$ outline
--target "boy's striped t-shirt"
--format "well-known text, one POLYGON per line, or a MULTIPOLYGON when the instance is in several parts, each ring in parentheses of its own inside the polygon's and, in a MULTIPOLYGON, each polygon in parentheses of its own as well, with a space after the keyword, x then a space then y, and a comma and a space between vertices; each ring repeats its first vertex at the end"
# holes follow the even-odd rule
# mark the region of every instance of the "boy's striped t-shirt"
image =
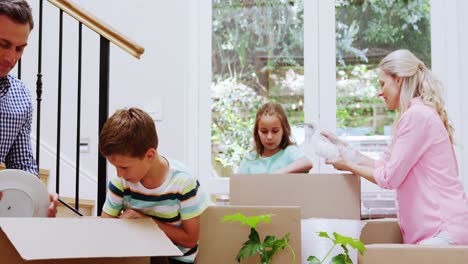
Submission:
MULTIPOLYGON (((167 177, 163 184, 157 188, 153 189, 149 189, 143 186, 140 182, 136 183, 127 182, 122 178, 115 177, 109 182, 107 195, 103 210, 107 214, 117 217, 121 214, 123 210, 130 208, 146 215, 148 215, 159 221, 176 226, 181 226, 183 220, 187 220, 201 215, 208 205, 207 195, 200 188, 199 182, 189 171, 185 166, 178 162, 173 160, 169 160, 169 169, 167 177)), ((197 253, 198 246, 191 248, 186 248, 179 245, 175 245, 185 254, 181 257, 172 257, 182 262, 193 263, 197 253)))

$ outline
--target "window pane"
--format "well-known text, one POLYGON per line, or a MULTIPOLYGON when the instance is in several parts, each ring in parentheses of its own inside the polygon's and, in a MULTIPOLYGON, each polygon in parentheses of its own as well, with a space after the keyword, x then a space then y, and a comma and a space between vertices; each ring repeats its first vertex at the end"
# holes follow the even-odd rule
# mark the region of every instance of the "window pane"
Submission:
POLYGON ((394 112, 387 111, 383 100, 377 97, 380 90, 377 80, 378 74, 376 68, 380 60, 389 53, 397 49, 405 48, 410 50, 430 67, 431 63, 430 26, 430 0, 419 0, 405 1, 401 0, 377 1, 366 1, 336 0, 336 37, 337 65, 336 69, 337 87, 337 133, 361 144, 364 150, 377 157, 391 134, 391 128, 396 116, 394 112))
MULTIPOLYGON (((376 68, 381 59, 394 50, 405 48, 411 51, 430 68, 431 61, 430 10, 430 0, 419 0, 405 1, 401 0, 371 1, 335 0, 336 22, 336 52, 337 62, 336 66, 337 112, 336 116, 337 124, 337 134, 366 154, 374 158, 379 158, 391 140, 391 130, 396 117, 395 113, 387 110, 384 101, 378 97, 380 89, 377 79, 378 73, 376 68)), ((388 213, 395 209, 391 205, 392 198, 363 180, 363 214, 375 215, 388 213), (377 194, 365 194, 376 190, 377 194), (375 210, 368 213, 364 210, 375 210)))
POLYGON ((211 139, 213 172, 219 176, 228 176, 235 172, 244 153, 252 148, 252 131, 254 124, 255 114, 260 105, 268 101, 272 101, 280 103, 287 113, 289 121, 292 126, 299 122, 303 122, 304 115, 303 108, 304 81, 303 60, 303 0, 212 0, 212 85, 211 90, 212 108, 211 139))

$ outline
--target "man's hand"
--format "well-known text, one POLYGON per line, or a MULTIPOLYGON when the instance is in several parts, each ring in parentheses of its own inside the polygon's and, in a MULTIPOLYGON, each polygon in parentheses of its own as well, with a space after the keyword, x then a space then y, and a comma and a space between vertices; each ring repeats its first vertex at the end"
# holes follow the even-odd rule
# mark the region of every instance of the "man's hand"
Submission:
POLYGON ((136 219, 145 218, 149 218, 150 216, 143 214, 135 210, 131 209, 127 209, 118 217, 121 219, 136 219))
MULTIPOLYGON (((55 217, 57 212, 58 198, 58 194, 54 193, 53 194, 49 194, 50 200, 50 204, 48 210, 47 216, 50 217, 55 217)), ((3 194, 4 193, 0 192, 0 201, 2 198, 3 194)))
POLYGON ((58 196, 59 197, 57 193, 51 193, 50 195, 49 193, 50 200, 50 204, 48 210, 48 214, 47 212, 48 217, 55 217, 57 213, 58 200, 58 196))

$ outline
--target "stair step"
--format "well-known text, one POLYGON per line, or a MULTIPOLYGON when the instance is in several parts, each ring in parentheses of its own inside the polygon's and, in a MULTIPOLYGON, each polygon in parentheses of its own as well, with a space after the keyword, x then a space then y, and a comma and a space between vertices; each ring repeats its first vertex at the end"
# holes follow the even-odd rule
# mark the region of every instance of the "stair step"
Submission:
MULTIPOLYGON (((79 199, 79 209, 78 211, 85 216, 92 216, 94 212, 95 202, 94 200, 84 199, 79 199)), ((65 206, 59 202, 59 206, 57 208, 57 217, 78 217, 80 216, 75 214, 75 213, 65 206)), ((67 197, 60 197, 61 200, 67 203, 74 208, 75 206, 75 198, 67 197)))

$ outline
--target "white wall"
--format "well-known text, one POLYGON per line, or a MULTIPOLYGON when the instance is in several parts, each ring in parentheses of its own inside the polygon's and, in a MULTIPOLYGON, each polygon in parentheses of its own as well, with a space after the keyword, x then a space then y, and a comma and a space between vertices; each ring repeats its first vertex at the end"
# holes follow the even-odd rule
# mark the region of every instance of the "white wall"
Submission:
MULTIPOLYGON (((145 48, 145 52, 140 61, 111 44, 110 95, 110 114, 122 107, 138 106, 148 111, 156 111, 159 119, 156 124, 160 141, 159 150, 164 155, 186 162, 187 131, 186 112, 186 87, 188 83, 188 54, 189 40, 188 5, 186 1, 104 0, 97 1, 87 0, 76 0, 75 2, 145 48)), ((99 36, 83 26, 83 67, 81 137, 90 138, 90 152, 81 154, 80 163, 82 188, 80 197, 95 199, 98 148, 98 80, 99 36)), ((77 41, 78 24, 64 13, 63 89, 62 94, 62 132, 61 147, 62 157, 60 194, 74 196, 74 190, 76 131, 77 56, 78 52, 77 41)), ((44 87, 41 120, 41 146, 40 167, 51 170, 51 182, 55 182, 55 166, 57 106, 58 19, 58 9, 44 0, 43 52, 43 76, 44 87)), ((30 37, 29 44, 23 58, 23 79, 30 89, 35 100, 35 86, 37 69, 38 1, 30 1, 36 21, 36 26, 30 37)), ((115 175, 113 168, 109 166, 109 176, 115 175)), ((34 122, 33 137, 35 137, 36 120, 34 122)), ((55 190, 55 186, 51 184, 48 189, 55 190)))
POLYGON ((464 182, 465 190, 468 191, 468 139, 466 136, 468 133, 468 126, 466 118, 468 115, 468 106, 465 104, 468 97, 465 80, 468 75, 468 68, 466 64, 468 57, 468 30, 466 26, 468 23, 468 17, 465 15, 468 10, 468 1, 460 0, 453 1, 431 0, 432 38, 432 59, 433 71, 443 83, 446 89, 446 104, 450 120, 455 129, 455 149, 458 159, 461 177, 464 182))
POLYGON ((466 77, 468 76, 468 26, 468 17, 466 14, 468 11, 468 1, 459 0, 457 8, 458 12, 458 24, 459 46, 460 54, 458 66, 460 69, 460 75, 458 76, 459 84, 458 89, 460 90, 458 103, 461 107, 460 112, 460 120, 458 129, 460 130, 458 141, 459 140, 461 147, 461 154, 458 161, 463 166, 465 191, 468 192, 468 137, 465 135, 468 135, 468 107, 467 103, 468 97, 468 93, 466 77))

